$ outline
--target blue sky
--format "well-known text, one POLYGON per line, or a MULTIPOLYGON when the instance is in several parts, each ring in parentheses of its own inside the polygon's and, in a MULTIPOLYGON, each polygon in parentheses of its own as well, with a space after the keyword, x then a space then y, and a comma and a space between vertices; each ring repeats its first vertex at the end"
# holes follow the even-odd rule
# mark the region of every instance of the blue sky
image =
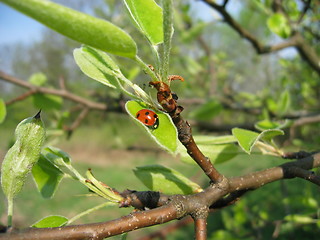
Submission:
POLYGON ((32 42, 39 39, 41 31, 44 27, 44 26, 32 19, 9 7, 4 4, 0 3, 0 44, 8 44, 18 42, 22 42, 27 43, 32 42))

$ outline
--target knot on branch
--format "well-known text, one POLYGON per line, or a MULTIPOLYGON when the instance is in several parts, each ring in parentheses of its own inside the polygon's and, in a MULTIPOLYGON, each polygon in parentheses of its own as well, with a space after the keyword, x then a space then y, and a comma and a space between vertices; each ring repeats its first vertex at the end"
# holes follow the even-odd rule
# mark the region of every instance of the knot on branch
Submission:
POLYGON ((207 219, 209 212, 209 207, 207 206, 201 205, 203 206, 199 206, 201 207, 195 209, 195 211, 194 211, 190 214, 191 216, 194 220, 201 219, 207 219))
POLYGON ((132 206, 137 209, 143 210, 148 209, 152 209, 163 205, 167 203, 169 201, 168 200, 167 196, 163 195, 158 192, 152 191, 140 191, 130 190, 126 189, 123 193, 120 194, 127 199, 119 206, 122 207, 127 207, 132 206))

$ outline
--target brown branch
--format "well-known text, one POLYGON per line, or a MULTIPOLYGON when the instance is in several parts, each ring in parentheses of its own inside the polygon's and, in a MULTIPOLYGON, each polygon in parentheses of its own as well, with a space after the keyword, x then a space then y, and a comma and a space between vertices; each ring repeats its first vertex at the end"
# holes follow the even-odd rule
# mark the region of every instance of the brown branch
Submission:
MULTIPOLYGON (((14 231, 10 233, 0 234, 0 239, 12 240, 25 239, 43 240, 50 239, 101 239, 145 227, 163 223, 189 215, 196 219, 205 219, 208 212, 208 207, 213 205, 229 193, 232 193, 226 197, 231 196, 233 192, 240 191, 228 199, 230 203, 244 194, 246 190, 253 190, 275 181, 282 179, 287 179, 295 177, 301 177, 305 178, 306 174, 295 171, 298 168, 307 170, 320 166, 320 153, 316 154, 294 162, 289 162, 276 167, 256 172, 246 175, 229 179, 225 178, 220 182, 211 185, 202 192, 195 194, 186 196, 182 195, 178 195, 168 196, 167 200, 162 202, 163 206, 151 210, 136 212, 118 219, 106 222, 55 228, 35 229, 34 228, 21 231, 18 232, 14 231)), ((199 236, 204 230, 204 220, 199 220, 197 229, 201 229, 199 236)), ((309 174, 308 180, 312 178, 309 174)))
POLYGON ((24 100, 30 96, 36 93, 35 92, 34 90, 33 90, 31 90, 13 99, 6 102, 5 104, 8 105, 15 103, 19 101, 23 101, 24 100))
POLYGON ((250 190, 258 188, 272 182, 282 179, 289 179, 295 177, 301 177, 298 175, 294 175, 291 173, 295 172, 290 169, 293 168, 298 168, 302 169, 307 170, 320 166, 320 153, 292 162, 289 162, 276 167, 252 173, 239 177, 229 178, 229 187, 230 187, 229 191, 232 192, 242 190, 250 190))
POLYGON ((305 15, 309 9, 311 4, 311 0, 306 0, 308 1, 303 1, 304 5, 303 10, 301 12, 297 21, 297 23, 301 23, 305 15))
POLYGON ((172 95, 169 85, 161 81, 148 83, 153 86, 157 89, 157 99, 163 108, 171 117, 177 129, 178 133, 178 138, 187 150, 187 152, 195 161, 201 168, 213 183, 220 182, 225 178, 217 170, 213 165, 208 157, 205 156, 200 150, 196 144, 193 138, 191 131, 191 126, 182 118, 180 114, 183 110, 183 107, 178 105, 175 98, 172 95))
POLYGON ((172 224, 168 225, 161 229, 146 236, 138 238, 140 239, 138 240, 151 240, 155 238, 165 239, 167 235, 174 231, 192 223, 193 223, 193 219, 189 216, 187 216, 179 221, 172 224))
POLYGON ((7 240, 48 240, 55 239, 72 240, 97 239, 97 240, 112 236, 117 235, 140 228, 168 222, 178 217, 178 212, 173 204, 147 211, 136 212, 118 219, 106 222, 71 226, 52 228, 43 228, 39 229, 35 228, 31 228, 22 231, 3 234, 0 234, 0 239, 7 240))
POLYGON ((63 97, 64 98, 81 104, 87 107, 88 108, 96 110, 101 110, 105 111, 108 107, 104 104, 91 101, 79 96, 67 91, 68 90, 62 89, 60 90, 42 87, 35 86, 27 82, 14 77, 7 74, 1 71, 0 72, 0 79, 4 80, 5 81, 19 86, 31 90, 28 92, 36 93, 51 94, 63 97))
POLYGON ((195 239, 198 240, 206 240, 207 238, 207 219, 205 218, 200 218, 195 220, 195 239))
POLYGON ((297 167, 291 167, 286 170, 286 174, 287 176, 298 177, 309 181, 319 186, 320 186, 320 176, 317 175, 313 172, 297 167))
POLYGON ((313 123, 317 123, 320 122, 320 115, 315 115, 313 116, 308 116, 302 117, 298 119, 296 119, 291 127, 295 128, 296 127, 304 125, 313 123))

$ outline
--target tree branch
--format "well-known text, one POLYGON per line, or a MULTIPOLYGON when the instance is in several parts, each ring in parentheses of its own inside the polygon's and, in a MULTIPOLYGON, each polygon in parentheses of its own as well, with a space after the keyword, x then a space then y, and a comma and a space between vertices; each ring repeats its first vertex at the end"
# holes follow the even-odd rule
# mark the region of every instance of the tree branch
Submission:
POLYGON ((207 238, 207 219, 205 218, 200 218, 195 220, 195 239, 198 240, 206 240, 207 238))
POLYGON ((205 3, 217 11, 221 14, 225 22, 239 34, 243 38, 248 40, 252 45, 255 49, 258 54, 264 54, 273 52, 281 50, 290 47, 295 47, 302 58, 320 75, 320 61, 319 57, 316 53, 315 49, 312 48, 304 39, 301 34, 297 32, 292 29, 292 36, 287 40, 283 42, 273 45, 266 45, 262 44, 259 40, 244 28, 237 22, 235 20, 227 11, 224 6, 216 3, 216 1, 210 0, 201 0, 205 3))
MULTIPOLYGON (((28 82, 19 79, 9 75, 1 71, 0 72, 0 79, 1 79, 5 81, 16 85, 31 90, 26 94, 30 94, 28 96, 35 93, 51 94, 63 97, 64 98, 81 104, 87 107, 88 108, 96 110, 103 110, 103 111, 107 110, 107 106, 104 104, 91 101, 79 96, 67 91, 68 90, 62 89, 60 90, 42 87, 40 87, 33 85, 28 82)), ((25 98, 21 99, 22 100, 25 98)))

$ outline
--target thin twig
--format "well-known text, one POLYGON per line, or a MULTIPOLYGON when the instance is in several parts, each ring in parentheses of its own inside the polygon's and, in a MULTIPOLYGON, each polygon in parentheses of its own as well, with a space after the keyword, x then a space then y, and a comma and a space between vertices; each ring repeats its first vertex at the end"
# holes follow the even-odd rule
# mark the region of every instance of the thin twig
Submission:
POLYGON ((30 83, 14 77, 7 74, 1 71, 0 72, 0 79, 4 80, 5 81, 19 86, 25 88, 29 89, 29 95, 32 91, 32 93, 36 93, 51 94, 63 97, 64 98, 81 104, 91 109, 97 110, 101 110, 105 111, 107 109, 107 105, 106 104, 94 102, 74 94, 66 90, 62 89, 61 90, 49 88, 35 86, 30 83))

